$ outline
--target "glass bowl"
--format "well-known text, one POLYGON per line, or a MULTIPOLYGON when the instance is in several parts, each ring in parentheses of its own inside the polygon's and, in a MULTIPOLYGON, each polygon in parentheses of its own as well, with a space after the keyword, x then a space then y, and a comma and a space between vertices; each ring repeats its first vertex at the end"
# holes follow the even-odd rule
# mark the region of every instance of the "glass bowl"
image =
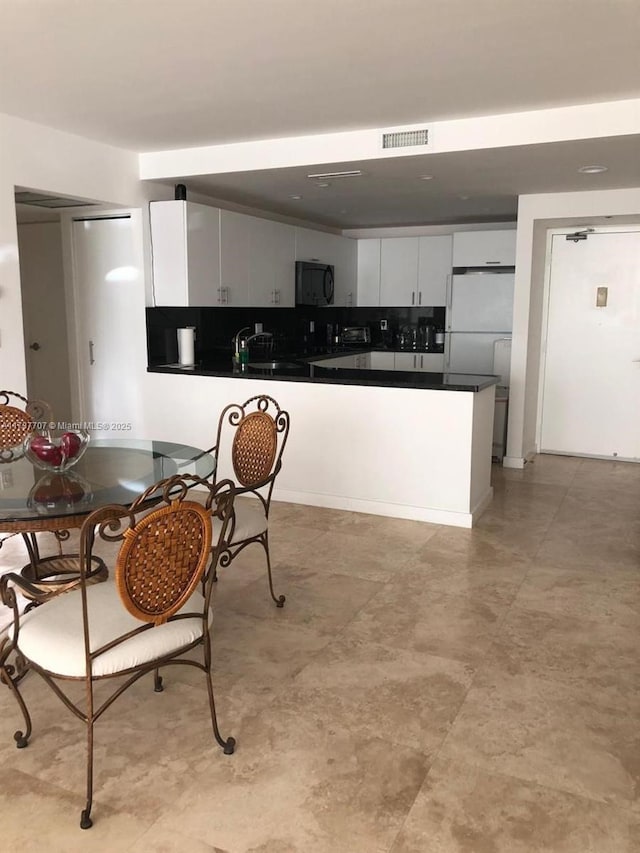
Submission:
POLYGON ((23 446, 25 456, 35 465, 44 470, 59 473, 66 471, 78 462, 84 453, 89 442, 90 437, 88 432, 84 430, 67 431, 54 438, 51 432, 33 433, 25 439, 23 446))

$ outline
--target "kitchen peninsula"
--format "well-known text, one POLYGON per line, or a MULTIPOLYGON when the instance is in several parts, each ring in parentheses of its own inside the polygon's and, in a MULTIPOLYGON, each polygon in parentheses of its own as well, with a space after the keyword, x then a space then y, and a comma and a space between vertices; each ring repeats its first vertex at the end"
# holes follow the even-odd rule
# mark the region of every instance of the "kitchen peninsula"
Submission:
POLYGON ((214 358, 190 368, 156 364, 148 368, 167 402, 167 419, 176 421, 175 405, 203 420, 212 435, 217 413, 230 401, 241 401, 261 392, 274 397, 291 414, 291 433, 274 493, 274 499, 470 528, 493 496, 490 482, 493 416, 496 376, 456 374, 325 366, 336 359, 334 353, 321 357, 280 360, 281 367, 237 369, 229 355, 214 358))

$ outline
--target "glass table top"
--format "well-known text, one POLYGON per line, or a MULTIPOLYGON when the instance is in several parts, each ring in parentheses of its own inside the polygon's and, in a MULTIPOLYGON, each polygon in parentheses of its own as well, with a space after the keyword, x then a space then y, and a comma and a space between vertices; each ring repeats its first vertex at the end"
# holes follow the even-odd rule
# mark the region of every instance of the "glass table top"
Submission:
POLYGON ((111 503, 128 505, 148 487, 161 480, 176 474, 194 474, 202 478, 210 477, 214 468, 213 455, 194 447, 162 441, 98 439, 90 443, 81 459, 70 469, 63 474, 50 472, 38 468, 24 458, 0 464, 0 524, 11 522, 87 514, 100 507, 111 503))

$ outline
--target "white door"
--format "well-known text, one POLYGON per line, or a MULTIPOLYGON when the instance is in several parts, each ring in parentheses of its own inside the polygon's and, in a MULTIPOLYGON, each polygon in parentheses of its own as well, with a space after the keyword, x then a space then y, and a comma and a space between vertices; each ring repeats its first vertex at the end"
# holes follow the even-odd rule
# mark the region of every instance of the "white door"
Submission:
POLYGON ((141 243, 140 211, 132 211, 126 214, 102 218, 74 219, 71 225, 71 244, 78 367, 79 399, 81 420, 94 423, 93 436, 98 437, 127 438, 136 435, 142 424, 142 399, 140 381, 146 367, 144 288, 141 243))
POLYGON ((543 366, 540 451, 640 460, 640 231, 594 232, 580 242, 568 241, 565 234, 553 234, 549 285, 546 354, 543 366))

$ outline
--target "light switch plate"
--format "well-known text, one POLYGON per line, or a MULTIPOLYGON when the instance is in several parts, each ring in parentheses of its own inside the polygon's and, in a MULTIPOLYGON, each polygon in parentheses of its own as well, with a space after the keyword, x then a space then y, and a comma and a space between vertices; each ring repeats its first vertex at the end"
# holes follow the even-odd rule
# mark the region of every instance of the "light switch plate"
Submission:
POLYGON ((608 298, 608 287, 597 287, 596 307, 606 307, 608 298))

